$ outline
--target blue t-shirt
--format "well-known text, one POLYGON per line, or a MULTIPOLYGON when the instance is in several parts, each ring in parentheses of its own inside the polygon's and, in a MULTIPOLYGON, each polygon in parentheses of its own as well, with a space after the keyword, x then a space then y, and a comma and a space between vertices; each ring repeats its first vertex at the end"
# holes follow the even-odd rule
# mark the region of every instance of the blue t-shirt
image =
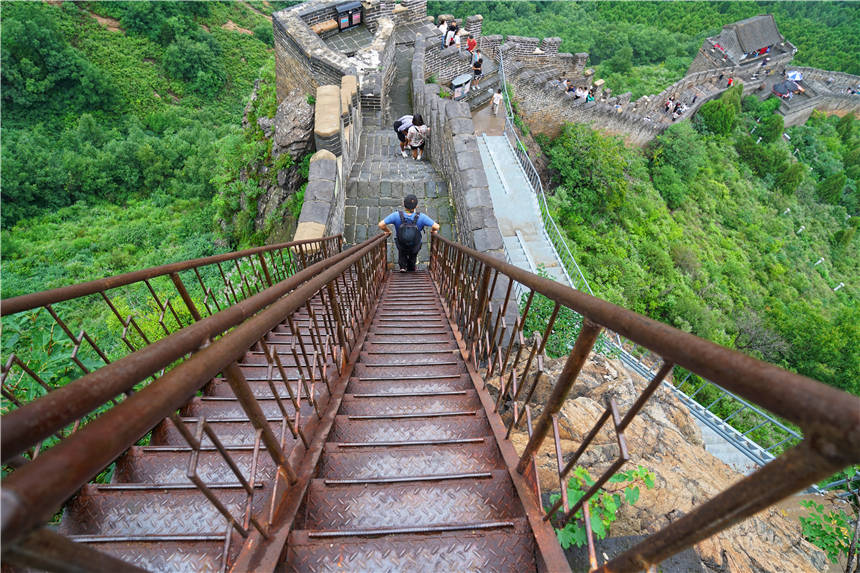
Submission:
MULTIPOLYGON (((435 223, 432 219, 423 212, 419 212, 419 216, 417 224, 418 231, 422 231, 424 227, 432 227, 435 223)), ((388 225, 395 224, 395 230, 398 230, 401 223, 399 212, 395 211, 384 219, 384 223, 388 225)), ((415 213, 409 213, 404 210, 404 217, 408 220, 413 220, 415 216, 415 213)))

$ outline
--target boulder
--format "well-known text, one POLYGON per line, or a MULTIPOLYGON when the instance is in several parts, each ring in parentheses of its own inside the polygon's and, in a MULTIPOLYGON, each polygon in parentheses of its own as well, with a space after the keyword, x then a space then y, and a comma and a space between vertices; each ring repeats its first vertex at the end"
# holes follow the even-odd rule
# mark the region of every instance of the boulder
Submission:
MULTIPOLYGON (((625 468, 643 465, 655 473, 655 487, 649 491, 642 486, 640 500, 633 506, 623 505, 611 530, 611 536, 636 535, 654 533, 729 487, 743 477, 705 450, 699 429, 686 407, 667 388, 660 388, 624 432, 631 458, 625 468)), ((823 552, 801 538, 801 525, 795 517, 787 517, 780 508, 770 508, 696 545, 695 548, 708 571, 755 572, 768 571, 777 572, 826 571, 827 563, 823 552)), ((563 455, 571 456, 604 410, 609 399, 614 399, 622 417, 649 382, 627 370, 621 362, 594 354, 585 365, 559 414, 559 431, 563 455)), ((596 478, 618 457, 618 447, 611 423, 607 423, 591 444, 579 462, 596 478)), ((551 432, 536 456, 540 484, 543 492, 559 491, 554 441, 551 432)), ((535 391, 532 401, 532 419, 536 420, 566 359, 547 360, 545 374, 535 391)), ((512 431, 511 439, 518 451, 522 451, 528 441, 524 426, 522 431, 512 431)), ((498 378, 487 381, 492 393, 498 388, 498 378)), ((509 410, 503 417, 508 421, 509 410)))

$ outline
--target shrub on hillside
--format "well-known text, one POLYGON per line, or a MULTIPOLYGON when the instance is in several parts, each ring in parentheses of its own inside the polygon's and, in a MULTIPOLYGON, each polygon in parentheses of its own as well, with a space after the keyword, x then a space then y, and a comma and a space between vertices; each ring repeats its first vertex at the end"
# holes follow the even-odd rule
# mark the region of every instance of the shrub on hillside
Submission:
POLYGON ((257 26, 253 29, 254 37, 269 46, 273 46, 274 43, 272 26, 267 24, 262 24, 257 26))
POLYGON ((783 116, 777 114, 773 114, 766 117, 761 121, 758 133, 764 143, 771 143, 779 139, 783 133, 784 125, 784 121, 783 116))
POLYGON ((735 108, 730 104, 721 99, 719 100, 712 100, 703 104, 695 116, 700 119, 699 125, 703 127, 705 132, 720 135, 728 135, 733 129, 736 116, 735 108))
POLYGON ((818 186, 816 190, 819 199, 830 204, 839 204, 841 197, 847 181, 847 178, 844 172, 837 172, 823 180, 818 186))
POLYGON ((165 50, 163 64, 166 72, 172 77, 190 82, 192 90, 203 95, 213 95, 223 86, 226 76, 223 64, 219 58, 221 50, 216 40, 208 34, 200 32, 196 39, 185 37, 180 37, 165 50))
POLYGON ((39 4, 22 3, 13 5, 4 5, 2 27, 2 99, 5 106, 11 106, 4 111, 4 117, 9 110, 22 111, 73 113, 85 109, 110 106, 114 99, 114 91, 102 71, 82 56, 69 45, 58 30, 51 12, 52 8, 39 4))
POLYGON ((807 168, 801 163, 797 162, 790 165, 776 177, 776 188, 785 194, 793 194, 802 181, 807 168))

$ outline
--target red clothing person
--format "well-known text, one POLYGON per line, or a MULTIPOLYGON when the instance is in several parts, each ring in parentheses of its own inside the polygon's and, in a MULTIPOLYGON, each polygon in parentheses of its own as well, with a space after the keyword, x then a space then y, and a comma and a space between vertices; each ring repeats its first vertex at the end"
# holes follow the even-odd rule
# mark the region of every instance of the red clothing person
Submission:
POLYGON ((477 45, 477 41, 474 39, 472 35, 471 34, 468 38, 467 43, 467 51, 471 53, 473 53, 477 45))

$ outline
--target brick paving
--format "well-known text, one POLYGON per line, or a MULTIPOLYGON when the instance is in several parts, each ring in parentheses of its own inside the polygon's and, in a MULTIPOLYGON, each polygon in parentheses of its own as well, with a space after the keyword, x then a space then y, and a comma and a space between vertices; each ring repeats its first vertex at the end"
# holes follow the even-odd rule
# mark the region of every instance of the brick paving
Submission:
POLYGON ((332 49, 342 53, 348 57, 352 56, 359 51, 371 45, 373 39, 373 35, 364 25, 360 25, 331 36, 323 41, 332 49))

